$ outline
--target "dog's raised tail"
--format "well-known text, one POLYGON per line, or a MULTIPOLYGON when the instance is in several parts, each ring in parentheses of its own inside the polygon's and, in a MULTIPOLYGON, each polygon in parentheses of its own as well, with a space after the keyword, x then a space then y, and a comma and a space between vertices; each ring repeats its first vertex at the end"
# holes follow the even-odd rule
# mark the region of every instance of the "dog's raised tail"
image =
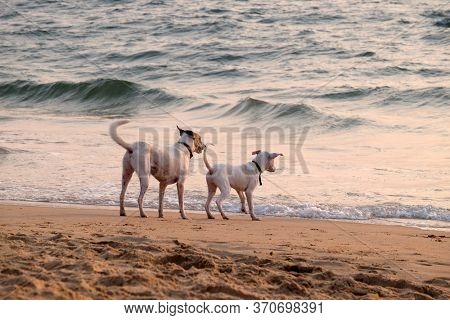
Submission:
POLYGON ((203 151, 203 158, 205 165, 207 168, 210 174, 211 172, 212 174, 212 170, 213 171, 211 166, 209 162, 208 161, 206 154, 206 152, 208 145, 214 145, 211 143, 207 143, 205 146, 204 150, 203 151))
POLYGON ((123 125, 129 123, 129 120, 120 120, 113 122, 110 126, 109 132, 112 139, 118 144, 124 148, 129 152, 131 153, 132 151, 131 145, 123 140, 122 138, 118 136, 117 131, 117 129, 118 127, 123 125))

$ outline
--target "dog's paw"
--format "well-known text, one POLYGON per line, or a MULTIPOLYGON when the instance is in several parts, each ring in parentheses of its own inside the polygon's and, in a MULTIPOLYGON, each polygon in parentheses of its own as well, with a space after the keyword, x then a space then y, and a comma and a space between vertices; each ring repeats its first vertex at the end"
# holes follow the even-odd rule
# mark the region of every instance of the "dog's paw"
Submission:
POLYGON ((211 215, 212 216, 208 216, 208 219, 215 219, 215 217, 211 215))
POLYGON ((261 221, 261 219, 260 218, 252 217, 252 221, 261 221))
POLYGON ((222 218, 225 220, 230 220, 227 216, 223 215, 222 218))

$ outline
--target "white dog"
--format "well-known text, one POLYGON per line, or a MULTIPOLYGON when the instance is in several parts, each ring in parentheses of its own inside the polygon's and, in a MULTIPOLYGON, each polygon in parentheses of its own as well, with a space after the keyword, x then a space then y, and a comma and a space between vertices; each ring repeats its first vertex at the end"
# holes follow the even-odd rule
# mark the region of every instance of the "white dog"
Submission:
POLYGON ((247 199, 251 219, 257 221, 261 220, 255 216, 254 212, 252 195, 258 183, 262 186, 261 177, 262 172, 266 170, 270 172, 275 172, 274 159, 279 156, 283 156, 283 154, 277 153, 271 153, 259 150, 252 153, 255 157, 251 162, 237 166, 218 164, 211 166, 208 161, 206 155, 206 145, 203 156, 204 162, 208 170, 206 177, 208 188, 208 196, 205 205, 206 212, 209 219, 214 219, 210 211, 210 203, 215 194, 217 187, 220 189, 221 193, 216 202, 218 208, 221 214, 223 219, 229 219, 224 213, 222 206, 222 202, 230 195, 230 189, 232 188, 236 190, 239 196, 241 203, 241 211, 247 213, 245 206, 245 196, 247 199))
POLYGON ((188 171, 190 158, 193 156, 192 152, 201 153, 205 146, 202 142, 200 135, 189 130, 183 130, 177 127, 180 133, 180 137, 177 143, 163 150, 159 150, 144 142, 136 142, 131 145, 118 136, 117 131, 118 127, 130 122, 126 120, 120 120, 111 124, 110 129, 110 136, 114 141, 127 150, 123 158, 122 189, 120 196, 120 215, 125 217, 124 199, 127 187, 134 172, 136 172, 140 181, 140 193, 138 199, 139 210, 141 217, 147 217, 143 209, 143 198, 149 184, 149 178, 150 174, 156 178, 159 182, 159 217, 163 219, 163 201, 165 190, 168 185, 176 183, 177 187, 179 204, 179 211, 183 219, 187 219, 184 209, 184 184, 188 171))

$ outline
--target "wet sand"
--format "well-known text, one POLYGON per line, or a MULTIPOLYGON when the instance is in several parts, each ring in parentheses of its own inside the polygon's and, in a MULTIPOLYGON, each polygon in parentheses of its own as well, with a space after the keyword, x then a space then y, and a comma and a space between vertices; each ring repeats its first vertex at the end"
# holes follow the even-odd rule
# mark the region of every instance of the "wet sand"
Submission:
POLYGON ((189 220, 181 220, 178 213, 167 210, 165 219, 158 219, 156 210, 146 209, 150 217, 146 219, 138 217, 137 208, 129 208, 129 217, 119 217, 118 210, 92 207, 74 208, 66 207, 60 208, 23 204, 0 204, 0 297, 4 299, 450 299, 450 232, 430 231, 404 227, 318 220, 308 220, 281 218, 265 218, 260 222, 252 222, 247 215, 234 216, 228 221, 206 219, 206 214, 188 212, 189 220))

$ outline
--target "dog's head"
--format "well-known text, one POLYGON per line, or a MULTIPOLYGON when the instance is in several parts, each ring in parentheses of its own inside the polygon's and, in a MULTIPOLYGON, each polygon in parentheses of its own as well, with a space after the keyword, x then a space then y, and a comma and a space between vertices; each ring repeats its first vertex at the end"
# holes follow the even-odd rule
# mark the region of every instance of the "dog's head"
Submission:
POLYGON ((197 153, 201 153, 205 148, 206 147, 204 143, 203 143, 200 135, 190 130, 184 130, 180 128, 177 126, 178 129, 180 134, 180 137, 184 135, 182 134, 185 134, 191 138, 193 139, 193 151, 197 153))
POLYGON ((275 172, 275 168, 274 159, 278 157, 279 156, 283 156, 283 154, 281 153, 272 153, 265 151, 258 150, 252 152, 252 155, 256 155, 255 160, 256 161, 265 167, 260 169, 265 170, 266 170, 270 172, 275 172))

